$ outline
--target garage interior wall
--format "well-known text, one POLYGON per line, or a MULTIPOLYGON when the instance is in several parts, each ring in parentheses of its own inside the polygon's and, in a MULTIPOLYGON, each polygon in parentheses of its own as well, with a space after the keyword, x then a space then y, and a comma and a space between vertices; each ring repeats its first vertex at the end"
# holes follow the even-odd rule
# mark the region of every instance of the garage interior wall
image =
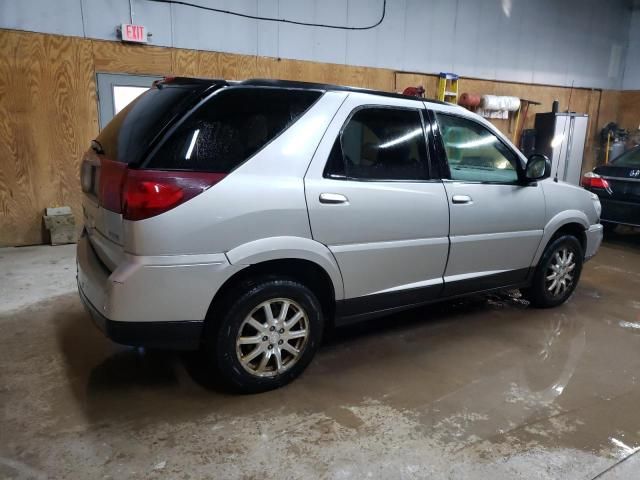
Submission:
MULTIPOLYGON (((142 24, 151 32, 153 45, 179 48, 215 51, 337 64, 365 66, 426 73, 445 71, 468 77, 528 83, 612 89, 620 88, 631 14, 630 0, 387 0, 384 21, 374 29, 362 31, 348 31, 251 20, 180 5, 138 0, 125 0, 21 0, 0 2, 0 28, 59 34, 106 40, 116 40, 116 26, 128 22, 142 24)), ((192 3, 253 15, 315 23, 354 26, 374 25, 381 17, 384 0, 193 0, 192 3)))
POLYGON ((623 78, 623 90, 620 97, 620 106, 618 120, 623 127, 632 130, 636 130, 640 129, 640 27, 640 2, 635 1, 636 8, 632 12, 623 78))
MULTIPOLYGON (((41 25, 22 25, 28 20, 7 16, 10 2, 0 3, 0 22, 35 29, 45 25, 65 35, 21 32, 17 30, 0 30, 0 143, 0 246, 38 244, 47 241, 41 218, 45 207, 70 205, 79 224, 82 218, 78 175, 80 156, 98 132, 98 114, 95 73, 100 72, 163 75, 180 75, 237 79, 259 77, 335 83, 397 92, 410 85, 424 85, 430 97, 435 96, 437 76, 425 73, 410 73, 401 70, 436 71, 447 69, 443 63, 429 63, 440 54, 418 45, 406 50, 430 52, 416 70, 401 46, 394 50, 395 59, 386 69, 346 64, 355 55, 349 42, 340 61, 333 63, 323 36, 314 34, 310 48, 316 60, 284 58, 280 49, 293 41, 281 41, 288 36, 281 25, 257 27, 254 39, 254 49, 243 53, 218 52, 184 48, 130 45, 86 37, 99 34, 113 39, 114 24, 128 21, 128 3, 114 0, 101 3, 113 6, 115 13, 102 12, 106 19, 101 23, 85 8, 84 15, 75 11, 80 1, 56 1, 56 13, 29 16, 32 23, 41 16, 41 25), (276 50, 263 50, 270 36, 261 31, 266 28, 279 28, 276 50), (79 18, 79 28, 69 32, 69 18, 79 18), (104 23, 111 30, 100 33, 97 25, 104 23)), ((591 168, 596 162, 595 133, 610 121, 620 121, 624 127, 637 129, 639 124, 640 91, 619 91, 622 80, 623 65, 618 65, 619 76, 608 77, 615 70, 616 45, 627 45, 613 33, 627 28, 612 28, 617 18, 623 26, 626 19, 614 16, 603 17, 609 33, 600 37, 602 57, 597 61, 600 78, 591 85, 587 78, 573 90, 559 77, 555 86, 538 84, 537 72, 546 71, 536 60, 519 57, 508 70, 518 70, 517 62, 526 62, 529 73, 524 76, 512 75, 505 71, 482 72, 474 69, 488 59, 478 58, 477 64, 464 66, 459 58, 451 66, 456 73, 474 72, 485 79, 462 77, 461 90, 475 93, 512 95, 542 102, 541 106, 530 109, 526 125, 532 128, 535 112, 549 111, 553 100, 559 100, 561 109, 566 109, 571 96, 571 110, 590 113, 590 128, 584 170, 591 168)), ((145 18, 141 12, 150 7, 145 1, 132 2, 140 19, 154 34, 154 43, 158 43, 157 12, 145 18)), ((172 11, 168 29, 189 21, 175 18, 180 12, 172 11)), ((313 10, 315 21, 338 22, 340 18, 318 17, 324 9, 313 10)), ((174 30, 169 44, 185 45, 184 37, 174 30)), ((193 45, 213 49, 217 41, 205 38, 193 45)), ((20 2, 22 11, 31 4, 41 10, 47 10, 40 1, 20 2)), ((427 35, 424 43, 447 44, 448 40, 427 35)), ((497 127, 510 136, 507 120, 495 120, 497 127)), ((366 23, 374 16, 354 13, 350 18, 366 23)), ((385 64, 385 54, 377 52, 376 58, 364 63, 385 64)), ((436 12, 443 12, 445 2, 428 2, 436 12)), ((402 2, 405 14, 421 2, 402 2)), ((216 28, 192 28, 206 37, 216 28)), ((398 0, 389 0, 389 16, 398 6, 398 0)), ((364 3, 350 0, 349 11, 364 3)), ((534 39, 524 37, 519 42, 529 45, 534 39)), ((384 43, 380 33, 375 33, 376 42, 384 43)), ((285 0, 263 3, 285 5, 285 0)), ((486 34, 476 32, 478 42, 486 34)), ((294 7, 292 15, 302 16, 294 7)), ((413 21, 408 13, 403 21, 413 21)), ((354 33, 339 32, 350 38, 354 33)), ((466 44, 477 43, 467 37, 466 44)), ((458 7, 469 4, 461 0, 458 7)), ((232 47, 225 43, 220 49, 232 47)), ((92 3, 83 1, 84 8, 92 3)))

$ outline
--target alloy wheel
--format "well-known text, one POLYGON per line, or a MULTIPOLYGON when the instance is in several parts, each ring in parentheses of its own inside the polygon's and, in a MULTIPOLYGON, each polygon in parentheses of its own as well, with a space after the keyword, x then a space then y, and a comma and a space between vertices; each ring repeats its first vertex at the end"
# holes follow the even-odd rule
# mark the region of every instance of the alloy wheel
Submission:
POLYGON ((253 375, 261 377, 273 377, 279 375, 288 370, 300 360, 309 338, 309 323, 307 315, 303 308, 295 301, 285 298, 274 298, 261 303, 247 315, 240 326, 236 340, 236 353, 238 361, 247 372, 253 375))
POLYGON ((566 247, 562 247, 555 252, 548 267, 545 278, 545 287, 548 292, 555 297, 564 295, 572 286, 574 279, 574 271, 576 267, 575 254, 566 247))

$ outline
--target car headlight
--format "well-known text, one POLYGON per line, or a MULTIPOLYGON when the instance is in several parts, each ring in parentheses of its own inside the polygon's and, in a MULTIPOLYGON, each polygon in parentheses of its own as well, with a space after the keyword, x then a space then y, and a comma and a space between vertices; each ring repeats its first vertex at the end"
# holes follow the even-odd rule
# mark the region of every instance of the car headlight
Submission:
POLYGON ((597 195, 592 193, 591 196, 592 202, 593 200, 594 207, 596 211, 598 219, 600 219, 602 208, 599 198, 597 195))

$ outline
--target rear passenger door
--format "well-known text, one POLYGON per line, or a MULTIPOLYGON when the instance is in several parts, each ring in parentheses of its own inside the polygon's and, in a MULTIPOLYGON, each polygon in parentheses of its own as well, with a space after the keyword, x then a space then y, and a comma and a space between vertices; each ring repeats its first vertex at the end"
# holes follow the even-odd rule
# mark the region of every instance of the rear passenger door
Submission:
POLYGON ((318 148, 305 178, 305 189, 313 238, 327 246, 335 256, 343 277, 346 298, 344 316, 422 302, 438 296, 441 291, 448 250, 449 213, 443 182, 431 176, 423 118, 426 112, 421 102, 355 93, 351 93, 335 116, 318 148))
POLYGON ((444 280, 445 284, 444 295, 448 296, 516 284, 525 280, 543 234, 545 211, 545 201, 541 186, 536 183, 528 184, 521 182, 524 165, 517 154, 491 130, 475 120, 444 112, 435 112, 436 122, 433 127, 435 142, 440 148, 440 157, 448 162, 449 178, 444 180, 450 207, 450 234, 451 246, 444 280))

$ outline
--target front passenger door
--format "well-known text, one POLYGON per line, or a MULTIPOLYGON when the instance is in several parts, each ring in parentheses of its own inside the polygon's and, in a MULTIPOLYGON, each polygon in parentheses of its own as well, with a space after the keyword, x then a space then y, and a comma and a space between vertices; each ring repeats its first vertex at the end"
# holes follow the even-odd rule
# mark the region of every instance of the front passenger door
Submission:
POLYGON ((487 127, 471 119, 443 112, 435 112, 437 124, 434 129, 436 142, 441 141, 441 155, 446 156, 450 172, 449 178, 444 181, 450 208, 450 234, 451 248, 444 279, 444 295, 453 295, 517 284, 525 280, 542 237, 545 214, 545 201, 541 186, 535 184, 525 185, 519 181, 524 167, 517 154, 487 127))

